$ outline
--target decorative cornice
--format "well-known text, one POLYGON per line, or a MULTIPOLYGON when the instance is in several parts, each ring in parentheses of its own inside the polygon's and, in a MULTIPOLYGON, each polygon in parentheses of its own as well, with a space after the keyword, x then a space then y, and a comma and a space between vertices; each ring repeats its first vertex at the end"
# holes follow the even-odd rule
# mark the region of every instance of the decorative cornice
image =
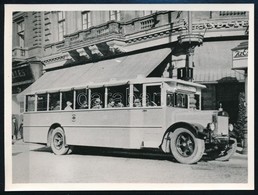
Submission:
POLYGON ((45 64, 49 64, 61 61, 64 61, 65 60, 65 56, 63 53, 62 55, 56 56, 49 56, 48 59, 44 59, 41 61, 45 64))
POLYGON ((248 20, 243 20, 236 19, 232 20, 218 20, 206 21, 202 22, 194 23, 192 27, 193 30, 202 30, 206 29, 210 30, 213 29, 217 30, 228 29, 232 29, 248 27, 249 25, 248 20))
POLYGON ((67 53, 64 53, 64 56, 65 60, 70 60, 75 61, 72 56, 71 56, 69 52, 65 52, 67 53))
POLYGON ((81 48, 76 50, 79 54, 79 56, 83 56, 87 58, 88 59, 90 59, 90 57, 87 53, 84 48, 81 48))
POLYGON ((119 53, 123 53, 126 52, 125 48, 124 48, 126 44, 125 42, 117 41, 109 41, 111 42, 107 42, 107 46, 108 45, 110 50, 112 53, 116 53, 117 50, 119 53))
POLYGON ((92 55, 96 54, 97 55, 102 57, 103 55, 99 50, 97 46, 95 45, 91 45, 93 46, 89 46, 89 48, 91 51, 92 55))

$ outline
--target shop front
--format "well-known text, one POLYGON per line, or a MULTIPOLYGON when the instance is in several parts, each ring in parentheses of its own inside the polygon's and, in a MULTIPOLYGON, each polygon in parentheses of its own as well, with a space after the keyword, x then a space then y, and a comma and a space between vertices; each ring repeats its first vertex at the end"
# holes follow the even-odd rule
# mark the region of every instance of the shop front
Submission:
POLYGON ((248 76, 247 72, 248 68, 248 41, 243 41, 245 42, 242 42, 236 47, 232 49, 232 70, 239 71, 243 71, 244 73, 244 85, 245 83, 244 92, 239 97, 239 102, 238 117, 237 121, 236 126, 237 133, 241 136, 241 138, 243 141, 243 149, 242 153, 246 154, 247 152, 247 137, 248 133, 247 124, 247 107, 248 101, 247 103, 248 97, 247 99, 248 93, 248 76))
POLYGON ((18 126, 19 126, 22 120, 22 114, 24 111, 24 101, 21 97, 20 99, 18 95, 20 93, 28 87, 42 75, 43 65, 40 61, 29 61, 31 62, 25 61, 27 62, 22 62, 13 66, 12 71, 12 110, 13 118, 15 118, 17 122, 18 126))

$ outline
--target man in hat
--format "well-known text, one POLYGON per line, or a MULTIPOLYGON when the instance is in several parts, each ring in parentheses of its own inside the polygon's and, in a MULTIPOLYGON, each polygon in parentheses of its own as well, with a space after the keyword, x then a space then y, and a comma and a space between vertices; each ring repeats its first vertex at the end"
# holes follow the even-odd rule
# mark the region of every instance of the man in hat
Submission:
POLYGON ((102 108, 101 103, 102 103, 100 99, 101 98, 96 98, 94 104, 95 105, 91 108, 95 109, 99 109, 102 108))
POLYGON ((15 116, 12 116, 12 140, 17 140, 18 136, 18 126, 17 121, 15 116))
POLYGON ((66 102, 67 105, 64 110, 68 111, 73 109, 72 108, 71 106, 73 104, 69 101, 66 102))

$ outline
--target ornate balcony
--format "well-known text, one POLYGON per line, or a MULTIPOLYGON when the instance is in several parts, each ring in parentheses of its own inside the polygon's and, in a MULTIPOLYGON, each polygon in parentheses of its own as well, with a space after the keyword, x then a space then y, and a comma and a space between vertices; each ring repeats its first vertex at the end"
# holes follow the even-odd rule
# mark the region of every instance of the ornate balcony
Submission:
POLYGON ((124 37, 120 26, 121 24, 118 22, 114 21, 110 21, 106 23, 101 25, 92 27, 86 30, 79 31, 75 33, 71 34, 65 36, 64 45, 59 49, 63 52, 66 52, 72 50, 81 49, 79 48, 87 47, 91 45, 96 45, 105 42, 115 40, 123 41, 124 37))
POLYGON ((203 40, 203 35, 191 33, 192 34, 183 34, 179 36, 178 37, 178 41, 181 46, 182 44, 182 47, 186 48, 198 46, 202 44, 203 40))
POLYGON ((28 49, 26 48, 15 47, 14 49, 13 47, 12 53, 12 57, 13 61, 19 62, 24 61, 27 57, 28 59, 28 49))

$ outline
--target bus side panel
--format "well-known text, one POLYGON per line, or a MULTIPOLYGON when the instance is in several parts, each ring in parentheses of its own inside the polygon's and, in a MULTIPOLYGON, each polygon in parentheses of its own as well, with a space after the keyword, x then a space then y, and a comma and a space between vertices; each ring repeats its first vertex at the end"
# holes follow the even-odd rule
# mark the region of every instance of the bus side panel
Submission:
MULTIPOLYGON (((130 134, 132 131, 128 129, 118 128, 111 128, 105 127, 107 128, 91 127, 64 127, 67 139, 66 140, 67 144, 70 145, 92 146, 108 147, 123 148, 131 148, 130 139, 130 134)), ((140 145, 135 145, 134 148, 139 148, 140 145)), ((140 128, 138 132, 142 131, 141 130, 140 128)))
POLYGON ((143 116, 142 123, 147 125, 148 127, 149 128, 144 128, 143 145, 143 147, 147 147, 156 148, 160 146, 165 130, 166 130, 165 127, 164 119, 165 115, 165 109, 160 107, 159 108, 154 107, 150 108, 146 107, 148 108, 143 108, 142 113, 143 111, 143 116))
POLYGON ((24 132, 23 130, 24 136, 24 142, 41 143, 47 143, 47 137, 48 127, 24 127, 24 132))
POLYGON ((57 122, 59 124, 64 128, 67 144, 74 145, 99 146, 129 148, 152 147, 158 147, 160 143, 164 132, 163 123, 164 109, 156 107, 158 108, 148 108, 112 109, 90 110, 63 111, 61 112, 44 112, 26 113, 24 120, 24 130, 26 133, 26 140, 29 142, 34 142, 47 143, 47 134, 50 126, 57 122))
POLYGON ((23 136, 24 142, 43 143, 47 143, 47 136, 49 127, 44 121, 47 119, 42 117, 44 116, 38 114, 32 113, 24 113, 23 119, 24 117, 23 132, 23 136))
POLYGON ((81 112, 81 111, 74 112, 75 119, 73 125, 71 126, 64 127, 67 137, 67 144, 76 145, 99 146, 111 147, 128 148, 141 148, 142 146, 151 147, 158 147, 161 142, 161 139, 163 135, 162 124, 162 120, 163 112, 162 108, 135 108, 133 109, 110 109, 90 111, 81 112))

